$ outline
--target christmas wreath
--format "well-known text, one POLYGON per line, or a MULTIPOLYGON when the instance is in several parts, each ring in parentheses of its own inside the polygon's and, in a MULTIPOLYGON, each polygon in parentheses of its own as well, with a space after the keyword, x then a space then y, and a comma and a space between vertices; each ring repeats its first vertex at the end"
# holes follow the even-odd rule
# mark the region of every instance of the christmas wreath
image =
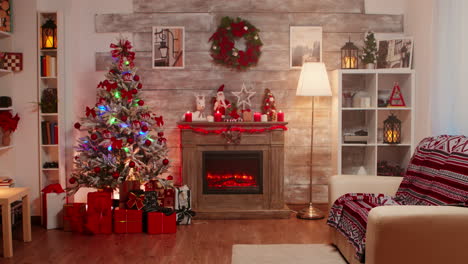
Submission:
POLYGON ((212 43, 210 53, 215 62, 231 68, 243 70, 256 65, 261 54, 261 48, 263 44, 259 36, 259 30, 249 22, 238 17, 235 19, 226 16, 222 18, 221 22, 216 32, 209 39, 212 43), (235 41, 242 38, 245 40, 245 50, 239 50, 235 45, 235 41))

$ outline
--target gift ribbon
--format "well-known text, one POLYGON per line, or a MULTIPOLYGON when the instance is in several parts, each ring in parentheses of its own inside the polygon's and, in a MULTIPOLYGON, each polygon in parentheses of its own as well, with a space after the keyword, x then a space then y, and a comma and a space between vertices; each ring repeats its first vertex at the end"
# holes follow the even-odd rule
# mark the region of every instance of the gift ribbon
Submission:
POLYGON ((144 194, 142 194, 138 196, 135 193, 131 192, 129 194, 129 200, 127 201, 127 205, 130 209, 131 208, 134 206, 136 206, 138 210, 141 210, 144 206, 144 200, 145 198, 144 194))
POLYGON ((189 219, 195 216, 196 214, 196 212, 195 212, 190 209, 184 207, 180 210, 177 210, 177 224, 180 224, 185 217, 189 218, 189 219))

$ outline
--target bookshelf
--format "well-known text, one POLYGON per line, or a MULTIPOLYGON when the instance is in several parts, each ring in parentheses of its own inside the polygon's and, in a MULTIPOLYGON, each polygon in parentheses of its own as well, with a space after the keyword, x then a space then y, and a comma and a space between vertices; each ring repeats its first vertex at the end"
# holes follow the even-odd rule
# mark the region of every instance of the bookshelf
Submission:
MULTIPOLYGON (((14 146, 15 140, 15 131, 11 135, 11 141, 9 145, 3 145, 1 141, 1 137, 4 135, 0 128, 0 178, 1 177, 7 177, 14 178, 16 172, 15 169, 15 150, 14 146)), ((13 88, 14 74, 11 70, 0 69, 0 96, 9 96, 12 100, 12 106, 8 107, 4 107, 0 108, 0 111, 10 111, 14 116, 15 114, 14 107, 15 101, 13 88)), ((14 52, 13 39, 14 35, 12 33, 0 31, 0 51, 5 52, 14 52)))
POLYGON ((337 95, 333 102, 335 111, 336 121, 335 127, 336 135, 336 150, 333 158, 337 165, 337 174, 348 174, 353 175, 357 174, 378 175, 378 161, 384 161, 393 166, 397 166, 406 169, 414 148, 414 109, 415 95, 414 91, 415 83, 414 71, 407 69, 379 69, 373 70, 360 69, 356 70, 337 70, 332 73, 332 86, 337 95), (392 113, 401 121, 401 144, 387 144, 383 142, 383 122, 392 113), (400 107, 388 107, 378 102, 384 98, 389 98, 395 82, 399 83, 406 106, 400 107), (367 131, 367 138, 362 142, 345 142, 345 135, 349 135, 361 130, 367 131), (364 96, 368 102, 362 102, 364 96))
POLYGON ((63 124, 65 124, 64 119, 64 71, 63 65, 64 60, 63 43, 64 38, 63 23, 63 17, 61 13, 57 12, 38 12, 37 21, 38 39, 37 43, 38 65, 38 102, 40 102, 38 114, 39 136, 39 164, 40 168, 39 177, 39 192, 49 184, 58 183, 64 188, 66 187, 65 174, 65 145, 63 124), (45 24, 49 19, 53 20, 57 27, 57 48, 46 48, 42 47, 42 41, 41 26, 45 24), (44 168, 45 163, 58 162, 58 168, 44 168))

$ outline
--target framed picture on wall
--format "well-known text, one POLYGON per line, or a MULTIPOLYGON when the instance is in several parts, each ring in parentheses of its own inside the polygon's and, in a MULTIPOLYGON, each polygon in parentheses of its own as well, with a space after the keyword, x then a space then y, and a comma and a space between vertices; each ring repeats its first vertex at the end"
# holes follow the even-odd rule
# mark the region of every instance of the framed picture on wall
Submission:
POLYGON ((405 68, 410 69, 412 64, 413 46, 413 41, 412 37, 404 37, 400 38, 377 40, 377 68, 405 68))
POLYGON ((318 62, 322 62, 322 27, 310 26, 290 26, 290 68, 301 68, 303 63, 306 61, 318 62))
POLYGON ((185 50, 184 52, 185 44, 185 32, 184 27, 176 26, 154 26, 152 29, 152 65, 153 69, 183 69, 185 66, 185 50))
POLYGON ((0 0, 0 31, 7 32, 11 32, 11 10, 10 0, 0 0))

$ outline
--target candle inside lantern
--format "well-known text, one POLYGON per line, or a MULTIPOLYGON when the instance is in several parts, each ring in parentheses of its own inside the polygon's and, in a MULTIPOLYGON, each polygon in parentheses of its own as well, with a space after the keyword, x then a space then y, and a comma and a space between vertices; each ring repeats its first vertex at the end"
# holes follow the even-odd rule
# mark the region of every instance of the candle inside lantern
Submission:
POLYGON ((344 65, 345 63, 345 68, 348 69, 352 69, 356 68, 356 57, 352 57, 348 56, 346 57, 344 57, 345 62, 344 65))
POLYGON ((257 112, 255 113, 254 114, 254 122, 260 122, 261 120, 261 113, 257 112))
POLYGON ((189 111, 188 110, 186 114, 185 112, 185 122, 192 122, 192 113, 189 111))
POLYGON ((284 112, 283 112, 280 110, 277 114, 277 121, 280 122, 284 122, 285 118, 284 112))
POLYGON ((265 114, 264 113, 261 117, 261 122, 268 122, 268 116, 265 114))
POLYGON ((214 115, 214 121, 217 122, 222 122, 222 115, 218 110, 214 115))
POLYGON ((43 48, 54 48, 54 37, 52 36, 47 36, 46 38, 45 47, 43 48))

